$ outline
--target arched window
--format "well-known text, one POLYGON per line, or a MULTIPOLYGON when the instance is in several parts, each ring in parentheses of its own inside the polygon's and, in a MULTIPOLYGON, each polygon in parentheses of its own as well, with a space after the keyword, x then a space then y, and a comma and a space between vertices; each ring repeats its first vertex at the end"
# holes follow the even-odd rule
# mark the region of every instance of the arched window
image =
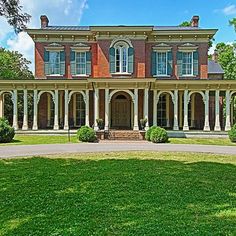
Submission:
POLYGON ((124 41, 118 41, 111 47, 109 51, 110 57, 110 72, 112 73, 125 74, 130 73, 128 74, 133 73, 134 52, 134 49, 129 44, 124 41))

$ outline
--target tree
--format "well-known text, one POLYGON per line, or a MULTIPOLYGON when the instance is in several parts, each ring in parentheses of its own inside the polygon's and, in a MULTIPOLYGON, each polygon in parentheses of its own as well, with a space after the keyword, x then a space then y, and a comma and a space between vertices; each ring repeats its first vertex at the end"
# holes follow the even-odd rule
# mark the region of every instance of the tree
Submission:
POLYGON ((223 69, 225 73, 224 78, 227 79, 236 79, 236 57, 235 52, 236 48, 236 44, 231 45, 223 43, 219 43, 216 45, 216 49, 218 53, 218 60, 223 69))
POLYGON ((24 58, 23 55, 17 52, 7 50, 3 48, 0 48, 0 79, 33 79, 33 75, 31 71, 29 70, 29 66, 28 66, 31 62, 24 58))
POLYGON ((183 22, 178 26, 184 27, 188 27, 191 26, 191 22, 185 21, 183 22))
POLYGON ((0 16, 2 16, 6 18, 8 23, 12 26, 13 26, 16 33, 17 33, 25 29, 26 28, 26 24, 30 21, 31 16, 30 15, 26 13, 22 13, 22 7, 20 4, 19 0, 0 0, 0 16))
POLYGON ((236 31, 236 18, 233 18, 233 19, 229 21, 229 24, 234 27, 235 33, 236 31))

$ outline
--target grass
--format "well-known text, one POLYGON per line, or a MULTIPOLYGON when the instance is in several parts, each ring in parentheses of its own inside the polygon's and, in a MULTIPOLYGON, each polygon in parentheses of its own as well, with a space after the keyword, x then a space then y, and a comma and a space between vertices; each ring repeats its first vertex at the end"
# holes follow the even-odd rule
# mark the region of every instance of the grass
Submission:
MULTIPOLYGON (((67 143, 69 142, 68 137, 67 135, 16 135, 13 141, 13 142, 6 144, 0 144, 0 146, 3 145, 26 145, 45 144, 54 144, 67 143)), ((224 139, 225 138, 212 138, 214 139, 206 138, 170 138, 170 143, 177 144, 196 144, 209 145, 232 146, 236 146, 236 143, 232 143, 228 138, 224 139)), ((76 135, 71 135, 71 139, 70 142, 75 143, 79 142, 78 141, 76 137, 76 135)))
POLYGON ((128 235, 236 235, 236 156, 191 154, 183 153, 123 152, 121 153, 85 154, 66 156, 49 156, 45 158, 6 159, 0 161, 0 235, 128 235))

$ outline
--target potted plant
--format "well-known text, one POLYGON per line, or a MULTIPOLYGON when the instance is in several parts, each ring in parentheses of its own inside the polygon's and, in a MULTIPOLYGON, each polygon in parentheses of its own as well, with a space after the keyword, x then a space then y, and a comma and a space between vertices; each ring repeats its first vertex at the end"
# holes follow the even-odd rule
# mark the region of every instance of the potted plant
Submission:
POLYGON ((104 124, 103 119, 99 118, 97 119, 96 120, 99 130, 102 130, 104 128, 104 124))
POLYGON ((144 119, 140 119, 140 121, 141 129, 144 130, 146 126, 147 120, 146 118, 142 118, 144 119))

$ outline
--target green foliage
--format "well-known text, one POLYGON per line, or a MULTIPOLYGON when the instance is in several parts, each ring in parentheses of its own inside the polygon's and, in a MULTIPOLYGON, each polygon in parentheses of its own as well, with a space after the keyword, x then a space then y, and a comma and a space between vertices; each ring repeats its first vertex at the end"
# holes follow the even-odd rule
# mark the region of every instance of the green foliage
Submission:
POLYGON ((223 69, 225 73, 224 78, 229 80, 236 79, 236 59, 235 52, 234 52, 236 49, 235 43, 234 45, 231 45, 223 43, 219 43, 216 45, 216 49, 218 53, 218 60, 223 69))
POLYGON ((96 120, 97 124, 100 130, 104 128, 104 124, 103 119, 99 118, 97 119, 96 120))
POLYGON ((229 138, 231 141, 232 142, 236 142, 236 125, 235 123, 229 132, 228 131, 229 138))
POLYGON ((154 128, 151 132, 150 139, 153 143, 166 143, 168 141, 168 137, 167 132, 166 130, 160 127, 158 127, 154 128))
POLYGON ((178 26, 184 27, 188 27, 191 26, 191 22, 187 21, 185 21, 183 22, 178 26))
POLYGON ((155 130, 153 129, 157 128, 157 126, 153 126, 151 127, 147 130, 145 134, 145 138, 147 141, 151 141, 150 138, 152 130, 155 130))
POLYGON ((140 124, 142 129, 144 129, 146 125, 147 121, 147 119, 145 118, 141 119, 140 120, 140 124))
POLYGON ((236 30, 236 18, 231 19, 233 20, 229 20, 229 24, 234 27, 235 32, 236 30))
POLYGON ((8 121, 4 118, 0 118, 0 143, 8 143, 12 141, 14 137, 15 133, 14 128, 13 128, 10 126, 8 121))
POLYGON ((94 142, 96 139, 96 135, 95 131, 91 128, 87 126, 82 126, 77 132, 77 137, 79 141, 84 142, 94 142))
POLYGON ((26 24, 30 21, 31 16, 30 15, 26 13, 22 13, 22 7, 19 2, 19 0, 1 0, 0 3, 0 17, 5 17, 7 21, 10 25, 14 27, 16 33, 17 33, 25 29, 26 28, 26 24))
POLYGON ((22 54, 19 53, 14 51, 10 51, 3 48, 0 48, 0 66, 1 64, 0 71, 0 79, 32 79, 34 78, 32 73, 29 69, 29 66, 28 66, 31 62, 25 59, 22 54))

